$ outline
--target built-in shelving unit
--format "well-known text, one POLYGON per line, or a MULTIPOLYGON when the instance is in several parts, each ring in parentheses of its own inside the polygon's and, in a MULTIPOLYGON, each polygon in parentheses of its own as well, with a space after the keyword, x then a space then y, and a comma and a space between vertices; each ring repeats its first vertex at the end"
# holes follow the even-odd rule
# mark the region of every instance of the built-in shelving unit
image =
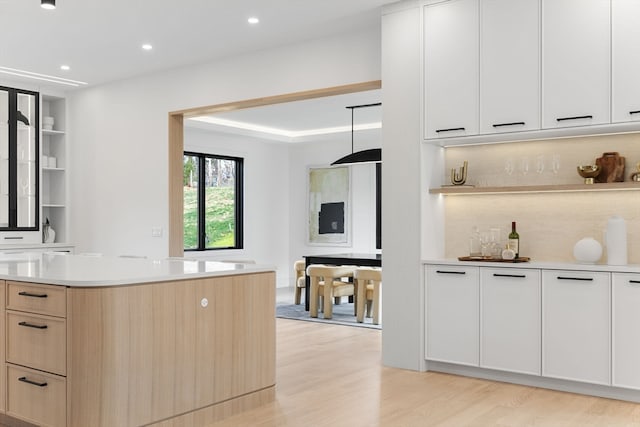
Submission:
POLYGON ((66 161, 67 148, 66 121, 66 98, 48 95, 42 95, 42 117, 54 117, 53 130, 42 129, 41 172, 41 201, 42 213, 41 217, 43 224, 48 217, 51 226, 55 231, 55 243, 68 243, 68 232, 67 227, 68 221, 66 161))
POLYGON ((530 193, 576 192, 613 191, 629 191, 640 190, 640 182, 618 182, 620 183, 578 184, 543 185, 521 186, 487 187, 459 186, 450 186, 430 189, 429 194, 458 195, 507 194, 530 193))

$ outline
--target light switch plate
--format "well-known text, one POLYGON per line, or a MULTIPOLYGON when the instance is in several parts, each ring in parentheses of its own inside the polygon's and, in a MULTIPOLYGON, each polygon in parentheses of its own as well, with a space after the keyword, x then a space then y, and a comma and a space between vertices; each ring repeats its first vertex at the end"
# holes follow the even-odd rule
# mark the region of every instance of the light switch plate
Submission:
POLYGON ((151 230, 152 236, 153 237, 162 237, 162 228, 160 227, 152 227, 152 232, 151 230))

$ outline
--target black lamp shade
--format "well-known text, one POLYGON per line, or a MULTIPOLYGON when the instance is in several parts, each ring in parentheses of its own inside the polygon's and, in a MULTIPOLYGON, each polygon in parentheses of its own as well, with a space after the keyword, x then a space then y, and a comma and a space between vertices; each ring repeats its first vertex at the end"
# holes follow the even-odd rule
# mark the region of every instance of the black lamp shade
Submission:
POLYGON ((369 149, 356 152, 343 157, 330 164, 333 165, 342 165, 358 163, 370 163, 381 162, 382 158, 381 159, 382 151, 379 147, 376 149, 369 149))
POLYGON ((45 9, 54 9, 56 8, 55 1, 56 0, 41 0, 41 7, 45 9))

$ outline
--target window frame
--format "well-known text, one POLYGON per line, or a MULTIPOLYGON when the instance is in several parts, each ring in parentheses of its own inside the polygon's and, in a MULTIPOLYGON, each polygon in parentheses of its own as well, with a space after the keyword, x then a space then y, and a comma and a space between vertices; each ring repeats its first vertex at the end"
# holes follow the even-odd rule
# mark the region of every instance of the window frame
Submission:
POLYGON ((232 156, 190 151, 183 151, 183 174, 184 172, 184 156, 196 157, 198 164, 197 213, 198 240, 196 248, 184 248, 184 231, 183 229, 183 252, 223 251, 226 250, 239 250, 244 248, 244 158, 232 156), (199 183, 205 183, 205 167, 206 159, 223 160, 235 161, 235 199, 234 203, 235 211, 235 241, 233 246, 211 248, 206 246, 206 220, 205 216, 206 194, 206 186, 199 183))

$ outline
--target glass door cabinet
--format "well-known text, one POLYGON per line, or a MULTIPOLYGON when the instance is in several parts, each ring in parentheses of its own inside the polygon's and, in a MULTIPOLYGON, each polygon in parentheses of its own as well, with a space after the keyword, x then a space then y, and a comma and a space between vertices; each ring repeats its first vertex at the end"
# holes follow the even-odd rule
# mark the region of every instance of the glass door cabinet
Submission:
MULTIPOLYGON (((39 231, 39 163, 39 93, 4 87, 0 87, 0 231, 39 231)), ((22 239, 18 236, 5 236, 4 239, 22 239)))

